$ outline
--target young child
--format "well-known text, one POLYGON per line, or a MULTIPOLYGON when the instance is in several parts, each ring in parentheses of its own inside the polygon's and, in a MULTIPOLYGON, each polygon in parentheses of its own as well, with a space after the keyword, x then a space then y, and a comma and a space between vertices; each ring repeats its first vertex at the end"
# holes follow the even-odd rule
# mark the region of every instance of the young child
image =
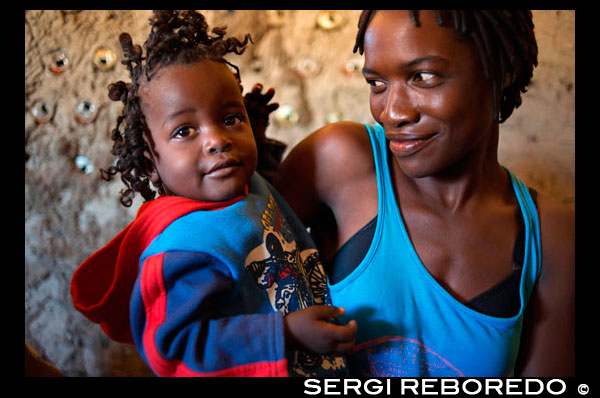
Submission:
MULTIPOLYGON (((115 341, 135 344, 143 359, 158 376, 285 376, 290 375, 330 377, 347 375, 343 354, 352 350, 356 328, 354 320, 343 326, 330 322, 345 312, 340 308, 331 306, 325 274, 312 240, 284 200, 256 171, 257 148, 243 96, 238 69, 223 58, 228 53, 242 54, 249 39, 224 38, 226 28, 214 28, 210 34, 203 16, 193 11, 155 11, 143 58, 141 46, 132 44, 129 34, 120 35, 120 42, 132 80, 129 84, 119 81, 109 87, 109 97, 126 104, 113 135, 117 164, 103 173, 107 179, 119 172, 128 189, 121 192, 123 205, 130 205, 135 191, 146 199, 135 220, 105 246, 83 262, 73 275, 71 289, 73 305, 115 341), (149 182, 159 189, 159 197, 155 199, 149 182)), ((267 104, 274 92, 262 95, 259 85, 246 99, 264 110, 263 117, 275 108, 267 104)))

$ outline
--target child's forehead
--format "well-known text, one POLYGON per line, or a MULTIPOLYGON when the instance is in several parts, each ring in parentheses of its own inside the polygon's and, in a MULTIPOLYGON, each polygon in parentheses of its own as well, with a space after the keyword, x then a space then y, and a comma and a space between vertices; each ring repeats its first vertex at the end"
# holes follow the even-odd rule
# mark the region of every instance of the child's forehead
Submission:
POLYGON ((183 74, 193 73, 196 72, 199 78, 204 78, 207 80, 211 80, 219 78, 228 80, 232 79, 237 82, 237 78, 231 69, 223 62, 203 58, 192 62, 175 62, 158 66, 148 77, 144 74, 140 77, 139 86, 146 86, 156 81, 162 80, 166 74, 171 79, 184 78, 183 74))
POLYGON ((172 64, 163 66, 153 74, 149 80, 144 76, 144 82, 139 84, 138 96, 144 112, 152 109, 154 113, 157 104, 173 101, 180 103, 187 101, 196 101, 201 97, 204 104, 236 101, 243 104, 243 100, 239 83, 235 75, 225 63, 209 60, 202 60, 198 62, 182 64, 172 64))
POLYGON ((139 95, 143 96, 156 88, 162 89, 165 85, 172 89, 176 87, 187 88, 186 83, 199 85, 198 88, 208 89, 211 87, 239 87, 239 81, 231 69, 225 63, 206 59, 203 59, 192 63, 176 63, 160 66, 149 78, 145 76, 140 76, 139 87, 139 95))

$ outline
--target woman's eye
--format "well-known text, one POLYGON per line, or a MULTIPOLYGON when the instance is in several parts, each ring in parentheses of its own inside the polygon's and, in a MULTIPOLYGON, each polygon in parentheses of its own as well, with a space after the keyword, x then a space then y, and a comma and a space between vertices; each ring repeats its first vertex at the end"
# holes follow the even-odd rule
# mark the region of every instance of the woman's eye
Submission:
POLYGON ((181 139, 182 138, 186 138, 190 136, 195 133, 195 128, 194 128, 190 126, 186 126, 178 128, 173 132, 173 133, 172 137, 181 139))
POLYGON ((436 82, 437 80, 437 75, 433 73, 425 72, 420 72, 415 74, 415 79, 416 81, 428 84, 432 84, 436 82))
POLYGON ((382 92, 385 88, 385 84, 383 81, 379 80, 372 79, 368 79, 366 80, 370 87, 371 92, 374 93, 378 93, 382 92))
POLYGON ((370 79, 366 81, 371 87, 375 88, 382 87, 384 85, 383 82, 382 82, 378 80, 374 80, 370 79))

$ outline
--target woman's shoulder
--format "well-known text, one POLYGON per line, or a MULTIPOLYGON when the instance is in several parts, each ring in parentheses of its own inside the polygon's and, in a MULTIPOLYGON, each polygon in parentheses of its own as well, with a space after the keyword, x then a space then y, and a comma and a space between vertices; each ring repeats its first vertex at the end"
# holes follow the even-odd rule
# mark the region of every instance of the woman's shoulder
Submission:
POLYGON ((350 191, 363 181, 372 179, 375 169, 369 135, 366 126, 357 122, 344 121, 329 124, 322 127, 310 134, 292 148, 279 167, 273 179, 273 185, 284 197, 305 223, 309 215, 317 214, 317 209, 324 203, 330 204, 342 195, 350 191))
POLYGON ((352 121, 338 121, 340 122, 330 123, 323 126, 314 132, 312 135, 330 138, 343 139, 341 138, 358 139, 368 137, 368 133, 365 124, 352 121))
POLYGON ((371 166, 373 157, 370 139, 366 126, 360 123, 349 121, 343 121, 325 125, 314 132, 304 139, 297 147, 298 152, 308 152, 315 155, 315 160, 327 166, 326 168, 342 169, 335 172, 342 172, 345 170, 361 168, 361 166, 371 166))
POLYGON ((550 239, 563 238, 574 236, 574 230, 575 214, 573 209, 566 204, 549 195, 542 193, 538 193, 537 198, 537 207, 540 220, 540 226, 543 234, 548 235, 550 239))
POLYGON ((542 249, 542 253, 544 266, 559 267, 571 267, 573 262, 574 256, 575 216, 574 210, 565 204, 548 195, 542 194, 538 194, 537 201, 537 205, 540 222, 542 249))
POLYGON ((522 376, 537 375, 572 375, 574 367, 574 355, 575 281, 574 211, 568 206, 547 195, 538 194, 537 203, 541 232, 542 260, 541 273, 528 304, 527 317, 523 332, 520 365, 524 368, 518 373, 522 376), (557 349, 556 341, 562 341, 557 349))

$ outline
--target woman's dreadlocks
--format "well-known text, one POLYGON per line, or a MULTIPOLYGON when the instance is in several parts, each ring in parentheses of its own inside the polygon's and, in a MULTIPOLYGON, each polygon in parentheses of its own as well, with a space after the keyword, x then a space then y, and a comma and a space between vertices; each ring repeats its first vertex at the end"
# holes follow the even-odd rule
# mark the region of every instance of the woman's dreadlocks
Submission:
MULTIPOLYGON (((476 46, 483 66, 486 78, 492 81, 493 86, 494 120, 501 123, 507 120, 515 108, 521 105, 521 93, 526 93, 526 88, 532 77, 534 68, 537 64, 538 49, 534 33, 534 25, 532 21, 532 14, 530 10, 435 10, 437 21, 440 26, 448 26, 460 35, 472 39, 476 46), (496 100, 500 95, 500 103, 496 100)), ((364 10, 360 15, 354 51, 363 54, 364 50, 364 38, 367 27, 376 10, 364 10)), ((415 26, 419 26, 418 10, 409 10, 410 17, 415 26)))

